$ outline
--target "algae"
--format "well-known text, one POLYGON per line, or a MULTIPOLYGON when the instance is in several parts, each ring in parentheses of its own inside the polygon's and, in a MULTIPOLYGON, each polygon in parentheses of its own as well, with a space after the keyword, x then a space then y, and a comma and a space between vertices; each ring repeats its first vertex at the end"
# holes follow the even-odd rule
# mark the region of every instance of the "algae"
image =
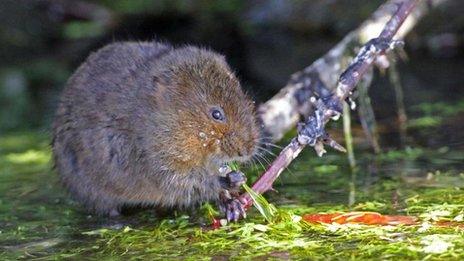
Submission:
MULTIPOLYGON (((98 258, 103 259, 157 260, 172 259, 199 260, 222 259, 240 260, 253 258, 267 260, 290 259, 381 259, 392 260, 413 259, 436 260, 464 260, 464 229, 460 226, 435 226, 434 222, 438 220, 464 224, 464 151, 463 147, 441 144, 441 148, 431 148, 417 144, 401 150, 390 149, 376 155, 364 150, 356 151, 358 163, 354 180, 344 154, 332 152, 321 158, 316 157, 313 151, 307 150, 283 173, 275 185, 275 190, 260 198, 260 211, 253 207, 246 219, 217 229, 210 229, 211 217, 217 215, 216 208, 207 205, 197 212, 176 212, 160 215, 149 209, 141 210, 116 219, 111 219, 89 215, 79 205, 72 201, 60 185, 57 176, 52 167, 48 135, 43 132, 30 132, 1 134, 0 142, 0 260, 30 259, 45 260, 78 259, 98 258), (301 216, 306 213, 331 213, 345 211, 376 211, 384 214, 413 215, 419 218, 418 226, 373 226, 354 224, 310 224, 302 221, 301 216), (348 205, 350 196, 354 198, 354 204, 348 205)), ((261 167, 251 167, 245 170, 251 183, 261 171, 261 167)))

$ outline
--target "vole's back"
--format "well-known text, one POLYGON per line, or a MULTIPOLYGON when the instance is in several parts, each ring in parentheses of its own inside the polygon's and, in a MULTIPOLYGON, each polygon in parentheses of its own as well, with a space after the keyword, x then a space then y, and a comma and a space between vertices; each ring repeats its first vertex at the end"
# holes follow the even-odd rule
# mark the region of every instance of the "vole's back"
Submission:
POLYGON ((135 109, 134 105, 137 101, 137 91, 142 85, 150 84, 149 79, 150 70, 149 63, 153 62, 170 51, 171 47, 157 43, 116 43, 106 47, 91 55, 70 79, 62 95, 53 127, 53 147, 56 166, 62 181, 75 196, 89 208, 102 213, 109 213, 113 210, 118 208, 121 202, 137 202, 137 198, 131 198, 134 188, 142 188, 147 185, 143 178, 131 175, 131 160, 135 160, 139 156, 134 149, 137 137, 134 136, 132 115, 135 109))
POLYGON ((104 48, 89 57, 70 79, 62 95, 53 127, 53 150, 57 169, 63 182, 77 199, 90 209, 103 214, 117 214, 121 207, 134 204, 155 205, 167 207, 192 207, 204 201, 215 201, 223 205, 231 217, 238 218, 237 209, 241 205, 224 190, 234 189, 227 185, 237 182, 220 182, 219 166, 229 162, 249 160, 258 149, 259 131, 254 116, 253 104, 242 90, 239 82, 222 56, 214 52, 191 46, 186 46, 175 49, 159 43, 117 43, 104 48))

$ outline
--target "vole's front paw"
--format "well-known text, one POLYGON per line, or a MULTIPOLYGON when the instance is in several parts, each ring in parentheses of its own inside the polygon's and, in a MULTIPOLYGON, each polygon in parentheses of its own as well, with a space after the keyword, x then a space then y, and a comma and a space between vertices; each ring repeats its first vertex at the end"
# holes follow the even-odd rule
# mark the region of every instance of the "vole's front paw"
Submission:
POLYGON ((228 198, 224 197, 221 197, 221 201, 219 205, 221 212, 225 214, 225 216, 228 221, 228 222, 233 221, 237 221, 241 218, 246 218, 245 204, 242 202, 236 197, 232 197, 228 198))
POLYGON ((245 175, 241 172, 239 171, 232 171, 228 173, 227 173, 225 177, 219 177, 220 183, 222 187, 223 188, 227 190, 236 191, 238 191, 242 185, 246 183, 247 179, 245 175))
POLYGON ((220 199, 219 206, 222 213, 224 213, 228 221, 238 221, 241 217, 245 218, 246 216, 245 208, 244 207, 246 204, 238 199, 240 188, 247 180, 246 176, 240 171, 232 171, 227 173, 225 177, 219 177, 220 184, 223 189, 220 194, 220 199))

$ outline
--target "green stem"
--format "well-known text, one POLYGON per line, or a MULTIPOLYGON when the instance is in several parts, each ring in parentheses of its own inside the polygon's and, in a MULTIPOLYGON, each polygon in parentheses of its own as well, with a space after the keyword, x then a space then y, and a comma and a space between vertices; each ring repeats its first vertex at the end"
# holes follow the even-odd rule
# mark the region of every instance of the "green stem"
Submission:
POLYGON ((347 155, 349 164, 352 171, 354 171, 356 164, 353 148, 353 142, 351 128, 351 116, 350 109, 347 103, 343 103, 343 127, 345 140, 345 144, 347 151, 347 155))
POLYGON ((396 62, 393 58, 391 61, 388 72, 390 81, 394 90, 397 108, 398 121, 399 127, 399 131, 401 146, 404 147, 406 141, 407 135, 407 116, 404 103, 404 97, 403 90, 396 62))

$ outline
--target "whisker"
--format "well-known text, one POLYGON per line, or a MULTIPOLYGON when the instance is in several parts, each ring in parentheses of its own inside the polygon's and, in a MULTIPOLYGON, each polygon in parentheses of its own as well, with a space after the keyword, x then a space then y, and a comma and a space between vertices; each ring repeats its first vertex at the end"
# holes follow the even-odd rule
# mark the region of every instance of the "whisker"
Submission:
POLYGON ((253 169, 257 171, 261 170, 257 167, 259 166, 255 157, 253 155, 252 159, 253 165, 253 169))
POLYGON ((259 138, 254 140, 257 142, 268 146, 270 146, 275 147, 281 149, 284 147, 277 145, 274 143, 270 142, 270 139, 268 138, 259 138))
MULTIPOLYGON (((284 168, 292 175, 294 175, 294 174, 288 167, 288 166, 284 168)), ((265 160, 270 166, 271 164, 271 163, 269 159, 265 160)), ((277 156, 276 155, 272 153, 271 155, 277 156)), ((266 156, 261 154, 260 154, 262 156, 266 156)), ((268 152, 270 151, 265 150, 268 152)))
POLYGON ((267 149, 262 147, 258 147, 258 149, 260 149, 265 152, 266 152, 275 157, 278 156, 276 154, 271 151, 267 149))
POLYGON ((276 148, 283 149, 283 147, 272 143, 263 143, 264 145, 271 146, 276 148))
POLYGON ((271 163, 265 156, 265 155, 258 153, 257 154, 260 158, 264 160, 264 162, 268 164, 269 165, 271 165, 271 163))
MULTIPOLYGON (((271 160, 267 157, 266 156, 264 153, 262 153, 260 154, 263 159, 264 157, 264 159, 270 167, 271 164, 272 166, 272 160, 271 160)), ((270 154, 275 157, 276 157, 278 156, 273 153, 267 150, 263 150, 262 152, 266 152, 270 154)))
MULTIPOLYGON (((256 159, 259 163, 263 169, 263 171, 267 171, 266 170, 265 166, 264 166, 259 158, 256 158, 256 159)), ((259 156, 258 152, 257 154, 254 155, 259 156)))

